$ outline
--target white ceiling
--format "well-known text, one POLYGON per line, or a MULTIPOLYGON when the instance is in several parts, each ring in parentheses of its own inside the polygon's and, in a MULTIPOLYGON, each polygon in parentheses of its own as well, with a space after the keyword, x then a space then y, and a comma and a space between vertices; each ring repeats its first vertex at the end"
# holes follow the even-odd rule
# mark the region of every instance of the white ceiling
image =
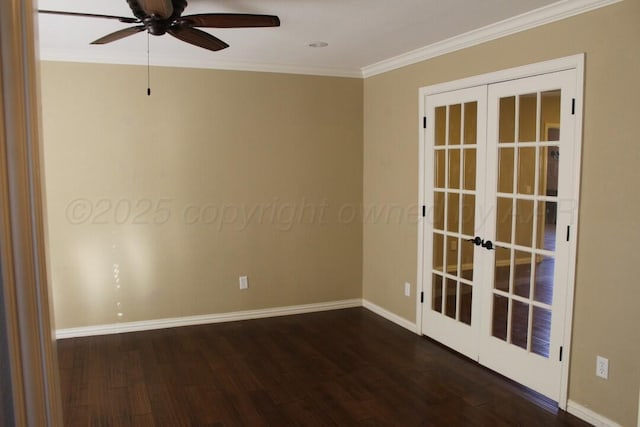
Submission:
MULTIPOLYGON (((281 27, 248 29, 206 29, 231 45, 220 52, 212 52, 183 43, 168 35, 158 37, 150 36, 151 64, 199 67, 293 72, 327 75, 361 76, 374 73, 377 67, 388 68, 423 56, 462 47, 602 6, 610 0, 323 0, 190 0, 183 15, 222 12, 272 14, 280 16, 281 27), (327 48, 312 48, 307 45, 315 40, 329 43, 327 48)), ((39 19, 40 51, 41 59, 142 64, 147 62, 147 35, 142 33, 105 45, 89 45, 92 40, 130 25, 113 20, 40 14, 39 19)), ((125 0, 39 0, 39 8, 44 9, 126 16, 133 16, 125 0)))

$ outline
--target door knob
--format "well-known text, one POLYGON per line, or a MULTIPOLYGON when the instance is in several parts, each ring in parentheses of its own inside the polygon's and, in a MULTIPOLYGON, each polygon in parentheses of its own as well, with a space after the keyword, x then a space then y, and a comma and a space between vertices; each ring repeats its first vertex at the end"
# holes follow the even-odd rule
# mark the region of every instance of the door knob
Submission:
POLYGON ((467 239, 467 241, 471 242, 477 246, 479 246, 483 245, 483 240, 478 236, 474 237, 476 238, 471 239, 467 239))
POLYGON ((495 248, 492 242, 492 241, 489 240, 485 242, 483 240, 482 245, 482 246, 488 250, 494 250, 495 248))
POLYGON ((467 239, 467 241, 471 242, 477 246, 481 246, 487 249, 488 250, 492 250, 496 249, 492 241, 488 240, 486 241, 481 238, 482 237, 476 236, 475 238, 471 239, 467 239))

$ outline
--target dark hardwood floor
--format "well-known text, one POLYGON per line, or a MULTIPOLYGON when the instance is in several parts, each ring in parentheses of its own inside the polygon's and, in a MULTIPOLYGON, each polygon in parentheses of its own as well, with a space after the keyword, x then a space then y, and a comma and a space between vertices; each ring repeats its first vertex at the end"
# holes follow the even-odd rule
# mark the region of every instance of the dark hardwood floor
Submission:
POLYGON ((587 424, 556 408, 546 399, 426 339, 411 333, 361 308, 294 316, 95 337, 60 340, 58 344, 65 426, 274 426, 368 425, 499 426, 503 425, 540 426, 582 426, 587 424))

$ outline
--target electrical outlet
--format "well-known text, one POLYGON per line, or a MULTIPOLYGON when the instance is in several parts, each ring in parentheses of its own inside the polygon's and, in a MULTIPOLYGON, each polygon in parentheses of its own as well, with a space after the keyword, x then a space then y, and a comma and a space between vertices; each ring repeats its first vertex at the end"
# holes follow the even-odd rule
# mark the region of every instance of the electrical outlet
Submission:
POLYGON ((601 356, 597 356, 596 365, 596 376, 600 377, 604 379, 608 379, 608 371, 609 363, 608 359, 601 356))
POLYGON ((239 283, 240 289, 248 289, 248 277, 246 276, 240 276, 239 279, 239 283))
POLYGON ((452 238, 449 243, 450 250, 453 251, 457 250, 457 240, 453 240, 452 238))
POLYGON ((411 295, 411 285, 409 282, 405 282, 404 289, 404 294, 407 298, 408 297, 411 295))

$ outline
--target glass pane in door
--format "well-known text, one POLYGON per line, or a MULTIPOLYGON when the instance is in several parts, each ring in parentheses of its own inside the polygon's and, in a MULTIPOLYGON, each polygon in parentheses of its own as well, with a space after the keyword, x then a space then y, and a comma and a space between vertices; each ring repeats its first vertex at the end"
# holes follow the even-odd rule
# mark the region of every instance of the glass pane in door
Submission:
POLYGON ((464 144, 477 144, 477 102, 469 102, 464 104, 464 144))
POLYGON ((500 103, 499 108, 500 112, 499 133, 499 143, 510 143, 515 141, 515 125, 516 97, 506 97, 500 99, 500 103))
POLYGON ((434 188, 445 188, 445 151, 436 151, 434 158, 435 158, 434 165, 434 188))
POLYGON ((468 325, 471 325, 472 299, 472 286, 464 284, 460 284, 460 321, 468 325))
POLYGON ((443 281, 442 276, 437 274, 433 274, 432 281, 432 310, 436 311, 440 313, 442 312, 443 281))
POLYGON ((541 112, 540 129, 539 127, 541 141, 545 142, 550 141, 558 141, 560 138, 560 131, 559 126, 560 120, 561 90, 555 90, 553 91, 546 91, 541 93, 541 112))
POLYGON ((493 336, 533 354, 548 358, 551 326, 554 288, 556 226, 558 199, 559 155, 562 144, 560 137, 560 110, 561 90, 553 90, 534 93, 527 93, 501 98, 499 103, 497 183, 496 218, 494 282, 493 286, 492 331, 493 336))
POLYGON ((536 134, 537 102, 537 97, 535 93, 531 93, 518 96, 519 105, 518 130, 519 128, 518 137, 518 142, 530 142, 536 140, 536 134))
POLYGON ((518 193, 521 194, 529 195, 534 193, 535 179, 535 172, 534 168, 536 164, 536 147, 525 147, 518 149, 518 193))
POLYGON ((538 224, 537 233, 537 238, 538 244, 536 248, 551 251, 555 251, 557 212, 557 203, 550 201, 538 201, 538 216, 537 220, 538 224))
POLYGON ((531 351, 536 354, 548 358, 549 354, 551 319, 551 310, 537 307, 534 306, 532 316, 532 334, 531 351))
POLYGON ((441 146, 445 145, 446 125, 446 107, 442 106, 435 108, 435 137, 434 146, 441 146))
POLYGON ((476 157, 476 149, 463 149, 464 157, 463 172, 464 188, 466 190, 476 190, 476 177, 475 173, 476 157))
POLYGON ((539 195, 556 196, 558 189, 559 157, 560 159, 560 147, 554 145, 548 146, 540 147, 539 172, 539 179, 538 193, 539 195))
POLYGON ((514 268, 514 284, 513 288, 514 294, 526 298, 530 297, 531 283, 531 270, 532 254, 524 251, 515 251, 514 268))
POLYGON ((513 193, 514 166, 514 149, 509 147, 499 149, 498 168, 498 192, 503 193, 513 193))
POLYGON ((555 258, 552 256, 539 255, 535 260, 534 281, 534 301, 543 303, 549 305, 551 305, 553 301, 553 284, 555 269, 555 258))
POLYGON ((509 299, 505 297, 498 295, 494 295, 493 302, 493 311, 492 334, 495 337, 506 341, 507 337, 507 322, 509 299))
POLYGON ((523 246, 527 247, 531 246, 532 242, 535 221, 534 223, 534 202, 530 200, 516 199, 516 214, 515 218, 516 222, 515 235, 515 244, 519 246, 523 246))
POLYGON ((511 336, 511 343, 519 347, 526 349, 528 343, 529 305, 523 302, 516 300, 511 300, 512 305, 510 322, 511 336))
POLYGON ((433 261, 432 266, 433 270, 440 273, 444 273, 444 268, 443 270, 444 262, 444 239, 443 235, 438 233, 433 233, 433 261))
POLYGON ((460 104, 456 104, 448 106, 448 117, 449 115, 447 134, 448 132, 448 145, 459 146, 461 141, 461 121, 462 109, 460 104))
POLYGON ((449 152, 449 162, 448 166, 449 176, 448 178, 449 182, 449 187, 453 189, 460 189, 460 149, 450 149, 449 152))

